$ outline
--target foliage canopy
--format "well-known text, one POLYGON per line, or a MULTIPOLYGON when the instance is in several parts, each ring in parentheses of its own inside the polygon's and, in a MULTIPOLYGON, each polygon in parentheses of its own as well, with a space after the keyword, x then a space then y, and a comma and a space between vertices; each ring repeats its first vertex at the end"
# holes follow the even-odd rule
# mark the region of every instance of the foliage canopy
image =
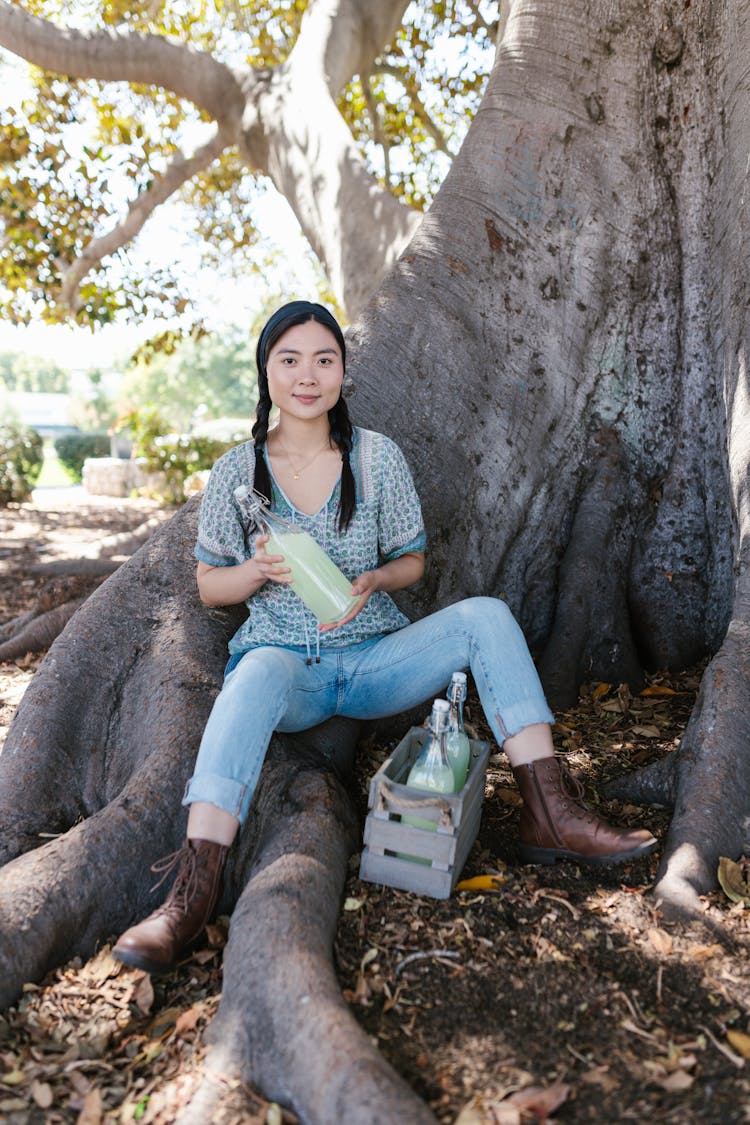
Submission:
MULTIPOLYGON (((62 274, 94 238, 109 230, 127 202, 146 192, 178 150, 191 152, 206 138, 209 122, 206 113, 166 90, 118 82, 68 81, 30 68, 30 90, 19 105, 0 111, 0 229, 7 250, 0 266, 0 309, 15 322, 65 319, 72 314, 60 298, 62 274)), ((371 170, 403 202, 421 209, 428 205, 458 148, 476 106, 491 63, 498 5, 470 0, 435 0, 427 5, 412 3, 394 39, 376 60, 370 74, 358 74, 340 93, 339 108, 371 170)), ((273 68, 284 60, 294 45, 307 4, 304 0, 206 0, 186 6, 177 0, 107 0, 83 4, 68 0, 31 0, 24 8, 59 25, 84 30, 124 28, 185 43, 233 67, 273 68)), ((239 278, 266 269, 271 250, 256 222, 256 209, 270 181, 247 167, 235 146, 182 186, 177 207, 186 210, 204 264, 239 278)), ((128 317, 182 314, 196 322, 189 276, 174 261, 164 262, 123 248, 84 278, 75 320, 93 326, 128 317)))

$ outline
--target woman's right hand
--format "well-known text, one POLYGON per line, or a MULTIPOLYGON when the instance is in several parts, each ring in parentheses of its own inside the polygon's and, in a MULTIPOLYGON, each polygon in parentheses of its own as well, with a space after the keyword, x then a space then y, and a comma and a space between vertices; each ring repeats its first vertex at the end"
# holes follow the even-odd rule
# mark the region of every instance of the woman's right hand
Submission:
POLYGON ((281 566, 284 561, 284 555, 268 555, 265 550, 265 545, 269 540, 269 535, 257 535, 254 540, 255 552, 253 559, 263 582, 269 580, 284 584, 290 584, 292 580, 291 567, 281 566))

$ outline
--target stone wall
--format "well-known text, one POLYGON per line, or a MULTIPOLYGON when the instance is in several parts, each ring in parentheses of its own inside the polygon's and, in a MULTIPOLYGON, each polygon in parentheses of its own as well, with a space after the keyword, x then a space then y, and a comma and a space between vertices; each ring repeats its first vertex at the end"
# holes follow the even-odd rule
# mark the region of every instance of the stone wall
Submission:
POLYGON ((164 495, 166 488, 166 480, 163 472, 147 472, 145 459, 125 459, 109 457, 107 458, 88 458, 84 463, 82 471, 82 481, 87 492, 92 495, 105 495, 119 497, 127 497, 135 492, 144 495, 164 495))

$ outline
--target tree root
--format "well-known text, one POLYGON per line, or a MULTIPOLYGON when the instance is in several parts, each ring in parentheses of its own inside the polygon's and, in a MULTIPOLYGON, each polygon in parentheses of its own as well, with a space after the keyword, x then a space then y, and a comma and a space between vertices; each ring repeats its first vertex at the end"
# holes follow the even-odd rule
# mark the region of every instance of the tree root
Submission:
POLYGON ((716 888, 719 857, 735 858, 750 851, 750 681, 750 627, 733 623, 719 652, 706 669, 696 703, 679 749, 670 756, 607 787, 607 794, 640 803, 652 803, 675 806, 654 891, 665 913, 675 917, 696 917, 704 913, 700 896, 716 888))
POLYGON ((697 701, 679 751, 678 781, 674 811, 654 892, 668 910, 678 914, 695 913, 701 909, 699 896, 716 887, 719 858, 723 855, 733 859, 750 850, 750 722, 750 628, 734 622, 722 647, 706 669, 697 701))
POLYGON ((676 800, 678 778, 676 769, 677 753, 660 759, 641 769, 615 779, 607 784, 604 790, 606 796, 636 804, 672 808, 676 800))
POLYGON ((627 682, 635 686, 642 682, 642 672, 630 631, 626 594, 630 536, 628 532, 628 484, 618 437, 611 431, 601 431, 597 437, 598 447, 574 519, 569 541, 559 572, 559 597, 554 624, 539 665, 540 675, 552 709, 566 709, 575 703, 581 683, 593 676, 614 683, 627 682))
POLYGON ((74 626, 63 631, 52 646, 32 680, 13 719, 0 758, 0 865, 39 845, 41 833, 64 833, 80 819, 92 816, 119 795, 150 754, 165 755, 171 761, 175 746, 182 747, 181 784, 187 780, 200 735, 221 682, 227 640, 241 619, 237 612, 207 611, 196 595, 191 553, 198 507, 189 504, 79 607, 74 626))
MULTIPOLYGON (((204 1078, 180 1119, 181 1125, 209 1120, 225 1093, 227 1077, 257 1084, 268 1097, 290 1107, 309 1125, 346 1121, 348 1125, 390 1125, 394 1120, 416 1125, 434 1125, 434 1116, 381 1056, 343 1002, 333 966, 332 949, 348 859, 360 836, 356 813, 337 774, 350 771, 358 724, 336 719, 305 735, 274 738, 248 828, 231 853, 220 910, 231 912, 240 889, 245 888, 233 913, 224 964, 224 986, 220 1010, 210 1030, 204 1078)), ((99 945, 153 908, 149 863, 178 846, 184 830, 184 816, 174 815, 182 788, 179 752, 173 761, 152 755, 118 798, 64 835, 6 865, 0 872, 0 1006, 13 1003, 26 981, 41 979, 46 971, 75 955, 90 956, 99 945)))
MULTIPOLYGON (((220 682, 228 637, 235 631, 242 612, 209 611, 196 599, 192 555, 198 504, 191 502, 82 604, 73 624, 56 639, 27 689, 0 755, 0 931, 0 1005, 12 1004, 24 985, 75 955, 85 956, 152 910, 166 890, 152 894, 150 864, 182 843, 186 818, 180 803, 202 730, 220 682)), ((229 912, 242 896, 231 922, 222 1003, 210 1037, 206 1074, 186 1112, 202 1124, 213 1116, 207 1109, 227 1090, 216 1075, 241 1075, 312 1123, 435 1125, 431 1113, 381 1057, 344 1004, 333 968, 332 945, 349 856, 359 837, 357 818, 342 781, 350 777, 358 725, 341 719, 304 734, 273 739, 249 822, 230 854, 220 912, 229 912)))
POLYGON ((85 597, 79 597, 32 618, 16 633, 0 645, 0 662, 11 661, 22 657, 28 653, 36 653, 47 649, 62 631, 77 610, 83 603, 85 597))
POLYGON ((79 557, 30 564, 27 568, 27 573, 32 576, 97 577, 105 577, 114 573, 123 563, 122 559, 79 557))
MULTIPOLYGON (((243 843, 251 874, 233 914, 224 960, 224 982, 221 1005, 208 1033, 210 1046, 201 1083, 178 1125, 202 1125, 223 1096, 227 1078, 254 1083, 270 1098, 292 1109, 308 1125, 345 1121, 350 1125, 391 1125, 395 1121, 416 1125, 435 1125, 432 1113, 387 1063, 352 1016, 340 993, 332 962, 332 948, 349 855, 359 839, 359 827, 351 801, 335 778, 314 770, 287 751, 276 754, 264 769, 264 785, 253 808, 252 837, 243 843)), ((318 729, 343 742, 346 736, 328 724, 318 729)))
POLYGON ((99 944, 157 904, 150 894, 149 864, 177 847, 184 830, 184 818, 179 814, 180 773, 167 758, 149 761, 115 801, 61 835, 0 868, 0 1009, 16 1001, 25 982, 40 980, 46 972, 75 956, 90 957, 99 944))
POLYGON ((96 558, 112 557, 112 555, 130 557, 157 531, 164 521, 164 516, 152 516, 133 530, 116 533, 102 538, 92 545, 92 550, 83 552, 81 557, 96 558))

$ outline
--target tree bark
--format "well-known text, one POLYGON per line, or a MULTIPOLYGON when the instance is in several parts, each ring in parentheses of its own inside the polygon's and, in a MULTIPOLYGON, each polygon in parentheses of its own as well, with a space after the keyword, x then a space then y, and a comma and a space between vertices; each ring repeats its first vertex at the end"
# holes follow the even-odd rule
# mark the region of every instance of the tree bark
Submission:
MULTIPOLYGON (((260 1086, 271 1099, 291 1107, 309 1125, 343 1121, 357 1125, 390 1125, 395 1121, 418 1125, 434 1124, 434 1117, 382 1057, 352 1016, 337 983, 331 955, 348 858, 360 838, 360 827, 352 803, 336 779, 310 770, 308 762, 287 757, 270 762, 264 769, 264 784, 255 802, 248 832, 243 834, 238 862, 247 873, 247 883, 234 911, 224 961, 224 985, 220 1007, 209 1032, 210 1049, 202 1082, 179 1125, 208 1121, 224 1087, 215 1078, 238 1077, 260 1086)), ((342 735, 352 737, 358 725, 345 719, 319 728, 315 744, 340 757, 342 735)), ((352 760, 338 764, 348 775, 352 760)))
POLYGON ((748 132, 748 81, 740 47, 749 5, 722 16, 709 2, 692 8, 677 26, 664 5, 603 5, 513 5, 484 101, 465 143, 415 240, 355 328, 361 348, 352 370, 359 416, 400 437, 414 467, 432 526, 431 572, 414 605, 419 611, 479 591, 507 597, 536 649, 554 704, 570 705, 583 678, 640 682, 638 668, 682 668, 718 649, 679 755, 626 788, 631 797, 677 802, 656 890, 662 902, 697 911, 699 894, 715 885, 717 855, 735 857, 748 847, 750 765, 744 728, 748 659, 748 548, 750 432, 746 378, 747 217, 743 206, 748 132), (723 134, 713 126, 730 105, 723 134), (549 42, 555 42, 555 66, 549 70, 549 42), (426 434, 424 417, 442 420, 426 434))
MULTIPOLYGON (((85 957, 154 908, 164 889, 152 894, 150 864, 180 846, 187 820, 179 805, 226 657, 226 644, 242 614, 206 610, 195 594, 191 557, 199 500, 191 501, 85 603, 68 629, 56 640, 21 702, 0 757, 0 978, 0 1007, 15 1002, 24 984, 76 955, 85 957)), ((226 985, 216 1023, 208 1069, 185 1120, 207 1120, 222 1087, 213 1080, 217 1070, 253 1081, 313 1125, 342 1120, 371 1125, 396 1119, 426 1125, 435 1118, 385 1062, 352 1017, 339 992, 332 960, 333 937, 349 858, 359 836, 357 817, 344 783, 350 783, 358 724, 338 719, 304 734, 274 738, 248 826, 229 855, 220 911, 234 914, 224 965, 226 985)))

